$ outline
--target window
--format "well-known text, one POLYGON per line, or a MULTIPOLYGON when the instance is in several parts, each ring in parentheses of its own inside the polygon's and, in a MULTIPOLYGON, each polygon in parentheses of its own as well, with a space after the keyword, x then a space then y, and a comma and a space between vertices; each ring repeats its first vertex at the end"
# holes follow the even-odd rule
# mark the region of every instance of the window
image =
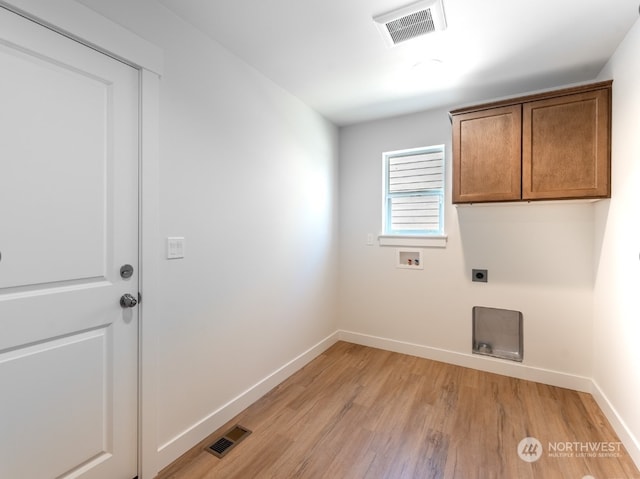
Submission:
POLYGON ((444 145, 441 145, 383 153, 383 235, 416 236, 444 236, 444 145))

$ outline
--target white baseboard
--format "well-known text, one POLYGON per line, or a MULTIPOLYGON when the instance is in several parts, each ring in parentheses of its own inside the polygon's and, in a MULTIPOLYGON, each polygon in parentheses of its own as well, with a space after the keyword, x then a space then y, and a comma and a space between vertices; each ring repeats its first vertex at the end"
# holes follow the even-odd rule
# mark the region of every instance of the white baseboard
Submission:
POLYGON ((339 330, 338 335, 339 339, 344 341, 424 358, 502 375, 528 380, 584 392, 592 392, 592 382, 590 378, 549 370, 527 366, 521 363, 493 358, 486 356, 467 354, 440 349, 417 344, 379 337, 349 331, 339 330))
POLYGON ((200 421, 158 448, 158 463, 162 469, 260 398, 265 394, 325 351, 339 340, 433 360, 484 371, 584 392, 591 393, 616 432, 636 465, 640 466, 640 442, 631 432, 597 384, 590 378, 528 366, 520 363, 505 361, 484 356, 471 355, 385 338, 348 331, 339 330, 324 339, 200 421))
POLYGON ((600 408, 610 423, 616 433, 625 447, 628 453, 635 464, 640 470, 640 442, 637 437, 633 434, 594 379, 592 382, 592 395, 600 408))
POLYGON ((536 368, 517 363, 511 363, 484 356, 476 356, 400 341, 347 331, 340 330, 337 335, 340 340, 353 343, 401 353, 499 374, 589 393, 591 393, 600 408, 611 424, 636 466, 640 469, 640 442, 629 429, 601 389, 593 379, 540 368, 536 368))
POLYGON ((263 396, 269 391, 299 370, 338 341, 338 331, 330 335, 260 381, 198 422, 176 436, 158 448, 158 461, 159 469, 164 468, 194 446, 263 396))

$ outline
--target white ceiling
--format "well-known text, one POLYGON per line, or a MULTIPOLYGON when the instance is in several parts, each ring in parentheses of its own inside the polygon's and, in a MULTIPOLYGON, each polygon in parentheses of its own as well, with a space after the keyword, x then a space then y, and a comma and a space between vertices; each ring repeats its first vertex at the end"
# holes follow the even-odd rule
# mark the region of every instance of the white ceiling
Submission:
POLYGON ((405 0, 157 0, 163 5, 206 33, 242 59, 332 121, 340 125, 432 108, 455 106, 593 79, 638 17, 638 0, 443 0, 448 27, 446 31, 433 33, 414 41, 387 48, 371 17, 413 2, 405 0))

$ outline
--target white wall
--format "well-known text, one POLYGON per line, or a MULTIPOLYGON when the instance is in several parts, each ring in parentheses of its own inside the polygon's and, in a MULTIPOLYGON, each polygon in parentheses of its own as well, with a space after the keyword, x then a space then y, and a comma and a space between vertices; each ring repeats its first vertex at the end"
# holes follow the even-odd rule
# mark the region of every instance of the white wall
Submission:
POLYGON ((82 2, 155 44, 164 50, 164 70, 160 88, 160 236, 156 240, 163 243, 167 236, 186 236, 186 259, 169 261, 158 257, 158 294, 162 297, 161 316, 144 320, 157 322, 157 393, 158 405, 157 443, 161 453, 157 466, 162 467, 215 428, 237 407, 217 411, 302 353, 336 332, 337 128, 154 1, 88 0, 82 2))
POLYGON ((594 204, 542 204, 453 206, 448 192, 445 209, 448 243, 445 249, 429 248, 424 251, 424 270, 396 269, 394 247, 366 246, 367 234, 381 232, 381 154, 385 151, 439 144, 446 144, 448 180, 450 186, 451 129, 446 110, 439 110, 344 127, 340 130, 340 328, 358 334, 346 335, 352 340, 381 345, 470 366, 588 390, 591 372, 594 204), (511 362, 470 356, 472 339, 471 322, 473 305, 521 310, 524 316, 524 369, 511 362), (471 283, 471 268, 488 268, 489 283, 471 283))
POLYGON ((584 204, 452 207, 449 194, 446 209, 447 249, 425 249, 424 271, 396 270, 394 249, 366 245, 367 234, 380 232, 381 152, 445 142, 450 166, 450 125, 444 109, 346 127, 340 131, 340 184, 337 190, 338 131, 330 124, 216 44, 150 0, 78 0, 163 48, 165 63, 161 87, 160 202, 160 251, 167 235, 187 236, 187 258, 170 262, 158 256, 158 295, 163 298, 160 316, 144 319, 157 322, 158 436, 159 457, 154 466, 162 467, 222 421, 238 396, 340 328, 351 332, 343 336, 486 369, 581 388, 593 375, 602 405, 633 442, 640 436, 638 325, 638 225, 639 149, 635 120, 640 107, 638 53, 640 46, 640 27, 636 25, 602 74, 602 78, 614 78, 613 199, 593 205, 584 204), (525 320, 525 360, 522 367, 471 355, 471 307, 476 304, 522 310, 525 320), (471 283, 470 270, 474 267, 489 268, 489 284, 471 283), (338 192, 341 200, 339 238, 336 218, 338 192))
POLYGON ((596 211, 595 260, 596 275, 594 299, 594 364, 593 377, 603 397, 602 409, 611 409, 618 415, 623 429, 618 433, 635 443, 635 462, 640 465, 640 263, 640 136, 638 131, 640 111, 640 22, 636 22, 602 72, 601 78, 613 78, 612 200, 598 204, 596 211))

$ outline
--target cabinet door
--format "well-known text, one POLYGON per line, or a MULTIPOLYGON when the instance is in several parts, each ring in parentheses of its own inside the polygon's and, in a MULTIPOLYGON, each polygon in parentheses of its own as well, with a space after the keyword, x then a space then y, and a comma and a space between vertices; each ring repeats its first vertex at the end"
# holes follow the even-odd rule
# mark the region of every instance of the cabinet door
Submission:
POLYGON ((540 199, 606 197, 610 197, 610 89, 605 89, 526 103, 523 106, 523 199, 540 199))
POLYGON ((453 203, 464 203, 517 200, 521 199, 521 104, 461 114, 453 116, 453 203))

